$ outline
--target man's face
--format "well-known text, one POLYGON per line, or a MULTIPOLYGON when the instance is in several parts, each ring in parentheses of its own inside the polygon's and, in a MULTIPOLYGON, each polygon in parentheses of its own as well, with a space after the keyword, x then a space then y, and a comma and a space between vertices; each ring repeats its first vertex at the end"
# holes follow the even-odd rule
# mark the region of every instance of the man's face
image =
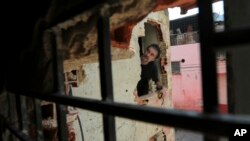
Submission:
POLYGON ((149 47, 146 51, 141 58, 141 64, 145 65, 149 63, 150 62, 155 60, 158 54, 158 52, 155 48, 151 47, 149 47))

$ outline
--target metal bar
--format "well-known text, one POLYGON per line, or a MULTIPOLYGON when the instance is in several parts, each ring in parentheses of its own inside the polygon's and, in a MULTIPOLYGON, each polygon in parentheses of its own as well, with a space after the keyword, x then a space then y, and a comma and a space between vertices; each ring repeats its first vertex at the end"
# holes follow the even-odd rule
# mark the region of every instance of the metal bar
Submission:
POLYGON ((26 102, 26 97, 20 95, 16 95, 16 101, 18 120, 19 124, 19 128, 23 130, 22 131, 26 134, 28 134, 28 129, 29 125, 28 120, 29 122, 28 117, 26 102))
POLYGON ((224 14, 224 31, 228 31, 226 30, 230 29, 230 27, 228 21, 228 1, 227 0, 223 0, 223 4, 224 14))
POLYGON ((21 106, 20 104, 21 108, 20 106, 21 110, 20 108, 21 111, 22 121, 21 121, 23 125, 22 131, 27 134, 28 134, 29 126, 29 120, 30 122, 28 115, 28 111, 27 107, 28 109, 26 101, 26 97, 22 96, 20 96, 20 100, 21 106))
MULTIPOLYGON (((57 33, 51 33, 51 38, 53 54, 53 61, 54 79, 54 90, 60 93, 54 93, 58 95, 63 95, 64 93, 63 69, 62 62, 61 49, 60 51, 61 45, 61 36, 60 31, 55 32, 57 33)), ((68 130, 66 118, 66 107, 57 103, 56 102, 57 124, 58 125, 57 127, 58 131, 57 134, 59 141, 68 141, 68 130)))
POLYGON ((58 136, 58 140, 61 141, 68 141, 68 129, 66 121, 66 107, 64 105, 56 104, 57 121, 58 136))
POLYGON ((34 99, 33 102, 34 100, 35 115, 36 130, 37 138, 36 137, 37 141, 43 141, 44 139, 43 129, 42 124, 42 118, 41 107, 41 103, 39 99, 34 99))
POLYGON ((3 135, 5 131, 6 127, 6 123, 5 118, 4 116, 0 114, 0 141, 3 141, 3 135))
POLYGON ((226 68, 227 74, 226 72, 227 78, 227 97, 228 109, 228 113, 230 114, 234 114, 235 112, 235 104, 236 96, 237 96, 235 92, 234 85, 235 87, 234 81, 234 77, 232 65, 232 55, 231 53, 227 53, 226 56, 226 68))
MULTIPOLYGON (((217 82, 216 61, 216 54, 212 46, 212 36, 214 32, 214 28, 212 10, 212 0, 198 0, 198 4, 199 10, 198 18, 200 34, 200 48, 201 54, 202 82, 203 104, 203 112, 206 113, 217 113, 218 111, 218 107, 217 86, 217 82)), ((213 141, 218 140, 218 137, 209 135, 209 136, 205 134, 204 136, 204 140, 207 141, 213 141)))
POLYGON ((13 126, 6 124, 8 125, 6 125, 8 130, 12 133, 21 141, 35 141, 31 139, 30 136, 27 135, 21 131, 17 129, 13 126))
MULTIPOLYGON (((98 44, 99 56, 100 74, 101 90, 102 100, 105 101, 109 102, 113 102, 113 93, 112 74, 111 59, 110 38, 109 17, 107 16, 101 16, 98 20, 97 26, 98 30, 98 44)), ((103 121, 104 135, 105 141, 115 141, 116 139, 115 126, 115 120, 113 116, 109 115, 103 114, 103 121)))
POLYGON ((0 141, 3 141, 3 128, 2 130, 0 125, 0 141))
MULTIPOLYGON (((235 84, 233 71, 232 64, 233 60, 232 59, 232 53, 227 52, 226 55, 226 72, 227 70, 226 74, 227 78, 226 76, 227 82, 227 97, 228 113, 230 114, 234 114, 235 112, 235 104, 236 96, 237 96, 235 92, 235 87, 234 89, 235 84)), ((228 139, 228 141, 234 141, 233 137, 231 135, 228 139)))
POLYGON ((199 12, 198 17, 199 21, 200 35, 200 42, 201 48, 200 46, 201 56, 202 77, 203 101, 203 108, 205 113, 213 113, 218 111, 218 106, 217 87, 217 83, 216 62, 216 55, 214 51, 211 43, 212 41, 212 34, 214 31, 213 21, 212 14, 212 5, 211 0, 198 0, 199 12))
POLYGON ((240 29, 228 31, 216 33, 214 33, 213 38, 214 42, 213 40, 213 45, 217 48, 228 48, 228 46, 232 47, 236 47, 232 45, 241 44, 243 44, 250 43, 249 35, 250 33, 250 28, 247 29, 240 29))
POLYGON ((57 92, 61 92, 56 94, 63 94, 64 92, 64 82, 63 65, 63 58, 62 41, 62 33, 61 29, 57 29, 59 28, 55 29, 50 33, 52 46, 53 58, 53 64, 54 82, 54 91, 57 92))
POLYGON ((16 95, 15 98, 16 106, 15 104, 17 113, 17 117, 18 121, 17 119, 18 125, 18 127, 21 129, 23 129, 23 123, 22 122, 23 120, 21 115, 22 115, 21 110, 20 106, 21 108, 20 98, 21 96, 20 95, 16 95))
MULTIPOLYGON (((10 124, 16 127, 18 126, 17 111, 19 111, 15 108, 17 108, 16 103, 16 96, 13 94, 9 92, 8 93, 8 100, 9 114, 8 112, 9 122, 8 120, 9 124, 10 124)), ((16 141, 16 138, 15 140, 14 135, 11 135, 10 137, 10 141, 16 141)))
POLYGON ((112 76, 112 72, 111 55, 110 42, 109 17, 107 16, 104 17, 100 17, 98 20, 98 43, 99 49, 98 47, 99 53, 99 58, 100 70, 101 88, 102 100, 113 102, 113 91, 112 76))
POLYGON ((116 141, 116 133, 115 128, 116 130, 115 125, 115 120, 113 115, 110 115, 103 113, 103 121, 104 137, 105 141, 116 141))
POLYGON ((204 114, 195 112, 187 111, 182 111, 167 109, 163 109, 151 107, 146 107, 134 105, 119 103, 113 103, 85 98, 75 97, 70 97, 62 95, 55 95, 32 93, 25 92, 21 93, 19 91, 19 94, 48 101, 56 102, 57 103, 67 105, 71 105, 71 106, 102 113, 109 114, 121 117, 137 120, 163 125, 176 127, 199 132, 207 133, 224 136, 228 136, 231 129, 241 128, 245 127, 246 129, 250 128, 250 119, 242 118, 238 116, 230 115, 221 115, 216 113, 212 114, 204 114))

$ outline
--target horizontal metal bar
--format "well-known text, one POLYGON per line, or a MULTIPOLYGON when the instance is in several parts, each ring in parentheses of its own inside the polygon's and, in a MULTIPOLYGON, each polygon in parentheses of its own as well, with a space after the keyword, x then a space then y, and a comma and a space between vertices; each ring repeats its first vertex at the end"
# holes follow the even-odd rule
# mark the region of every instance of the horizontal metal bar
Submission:
POLYGON ((180 111, 168 109, 163 109, 151 107, 147 107, 128 104, 116 103, 107 102, 96 100, 84 98, 64 96, 64 95, 53 94, 53 95, 46 94, 40 95, 42 94, 24 92, 22 93, 14 92, 14 93, 23 95, 44 100, 49 101, 55 102, 60 104, 69 105, 93 111, 116 116, 137 120, 158 124, 163 125, 176 127, 199 132, 215 134, 216 135, 227 136, 231 135, 230 132, 232 129, 241 128, 250 128, 250 119, 243 118, 232 115, 208 114, 204 114, 195 112, 187 111, 180 111))
POLYGON ((20 130, 16 128, 15 127, 10 125, 6 125, 8 130, 12 133, 21 141, 35 141, 29 137, 31 136, 29 136, 25 134, 20 130))
POLYGON ((228 46, 238 45, 243 44, 250 43, 250 37, 249 39, 250 32, 250 28, 246 29, 237 29, 229 31, 214 33, 213 38, 213 44, 215 48, 228 48, 228 46))

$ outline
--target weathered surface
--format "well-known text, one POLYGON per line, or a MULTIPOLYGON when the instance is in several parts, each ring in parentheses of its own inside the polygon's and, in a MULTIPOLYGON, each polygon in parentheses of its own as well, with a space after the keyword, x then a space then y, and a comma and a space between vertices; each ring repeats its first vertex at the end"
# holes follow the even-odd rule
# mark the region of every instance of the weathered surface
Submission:
MULTIPOLYGON (((112 61, 113 86, 114 94, 114 101, 117 102, 133 104, 138 104, 134 101, 134 97, 133 93, 140 78, 140 63, 138 37, 145 36, 145 30, 144 26, 146 22, 147 23, 154 22, 159 25, 158 31, 159 29, 162 33, 162 36, 158 38, 161 39, 162 43, 160 46, 163 48, 162 57, 169 58, 169 53, 168 46, 169 48, 168 25, 168 19, 163 10, 162 12, 154 12, 150 14, 135 26, 132 31, 131 38, 129 44, 130 48, 134 50, 134 54, 131 58, 125 59, 112 61)), ((117 141, 143 141, 148 140, 159 132, 160 136, 164 136, 160 133, 163 131, 166 136, 166 140, 174 140, 174 130, 171 128, 164 127, 152 124, 148 124, 141 122, 120 118, 116 118, 116 125, 117 141)), ((81 84, 78 88, 74 88, 73 91, 74 96, 90 98, 101 100, 99 77, 99 71, 97 63, 89 63, 83 65, 85 72, 85 79, 82 85, 81 84)), ((96 140, 100 141, 103 140, 102 117, 100 114, 95 113, 88 111, 83 110, 79 110, 79 115, 83 125, 84 129, 85 140, 96 140)), ((164 97, 164 101, 155 97, 151 98, 149 102, 148 106, 152 106, 162 108, 172 108, 171 85, 170 79, 171 75, 167 75, 163 78, 167 81, 165 85, 168 88, 166 97, 164 97)), ((77 140, 81 141, 80 131, 77 123, 76 125, 77 129, 77 140)), ((165 68, 166 72, 169 72, 170 66, 166 64, 165 68)), ((167 58, 168 64, 171 64, 169 59, 167 58)), ((119 50, 121 50, 117 48, 111 48, 119 50)))
MULTIPOLYGON (((123 49, 130 49, 129 45, 132 34, 133 27, 140 21, 144 18, 152 11, 156 11, 165 9, 170 7, 181 6, 190 8, 190 6, 195 6, 195 0, 169 0, 165 1, 159 0, 129 0, 125 1, 122 1, 119 3, 111 5, 107 5, 102 8, 102 11, 109 11, 110 15, 110 29, 111 41, 112 47, 121 49, 120 50, 116 49, 117 53, 112 51, 113 59, 122 59, 131 57, 131 52, 127 52, 127 51, 123 49), (124 52, 121 54, 117 52, 119 52, 124 52)), ((63 34, 62 36, 63 40, 64 60, 65 58, 64 64, 65 72, 74 68, 73 66, 79 65, 84 63, 97 62, 97 32, 95 24, 97 20, 99 7, 95 7, 69 20, 59 24, 57 26, 63 30, 63 34)))
MULTIPOLYGON (((97 46, 96 23, 99 11, 101 8, 102 13, 109 12, 110 14, 110 30, 112 48, 118 48, 112 51, 113 60, 123 59, 132 57, 134 53, 130 45, 130 41, 132 36, 132 31, 134 26, 145 17, 159 5, 170 1, 144 0, 129 0, 125 1, 120 1, 117 3, 103 6, 99 5, 92 7, 83 13, 80 13, 74 17, 53 27, 52 31, 55 31, 57 35, 56 40, 56 44, 62 53, 64 62, 63 64, 65 73, 75 69, 79 68, 81 64, 96 62, 97 60, 97 46)), ((55 0, 53 1, 46 17, 38 21, 37 22, 33 30, 34 34, 31 40, 31 48, 22 52, 22 54, 19 58, 14 68, 18 68, 20 71, 8 79, 8 86, 12 87, 12 88, 43 93, 49 93, 53 91, 54 84, 53 75, 53 65, 51 51, 53 44, 50 43, 55 41, 51 40, 51 35, 44 31, 45 27, 53 21, 53 19, 57 19, 61 14, 71 10, 81 5, 87 4, 85 0, 63 1, 55 0)), ((168 4, 163 7, 167 8, 168 4)))
MULTIPOLYGON (((64 22, 57 25, 57 27, 63 31, 61 36, 62 40, 62 49, 64 53, 64 72, 67 72, 76 68, 76 67, 85 63, 90 63, 97 62, 98 58, 97 57, 97 32, 96 25, 98 14, 98 8, 94 8, 69 20, 64 22)), ((128 1, 124 1, 118 4, 108 6, 110 13, 110 27, 111 31, 112 55, 112 60, 124 59, 129 58, 133 56, 134 52, 129 46, 129 42, 131 37, 132 30, 134 25, 146 16, 149 12, 153 10, 155 4, 154 0, 143 0, 138 1, 130 0, 128 1)), ((107 10, 107 7, 103 7, 103 11, 107 10)))

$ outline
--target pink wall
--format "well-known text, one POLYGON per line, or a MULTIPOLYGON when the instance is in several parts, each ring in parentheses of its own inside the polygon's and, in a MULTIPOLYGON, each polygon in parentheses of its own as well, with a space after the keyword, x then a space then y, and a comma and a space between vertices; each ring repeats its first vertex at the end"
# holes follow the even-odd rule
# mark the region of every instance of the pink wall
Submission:
MULTIPOLYGON (((190 110, 201 111, 202 107, 202 89, 201 82, 200 55, 199 44, 187 44, 185 45, 171 46, 171 61, 181 61, 183 58, 186 62, 180 63, 181 74, 173 74, 172 78, 173 84, 172 94, 173 98, 173 102, 176 109, 181 109, 190 110)), ((225 110, 226 101, 227 101, 226 96, 226 82, 225 67, 225 63, 221 62, 220 62, 219 66, 217 63, 218 72, 218 76, 219 96, 220 104, 224 104, 223 105, 225 110)))
POLYGON ((227 84, 226 73, 222 74, 224 73, 218 73, 218 86, 219 90, 218 88, 219 100, 220 108, 220 112, 225 113, 227 113, 228 109, 227 111, 227 84))
POLYGON ((173 87, 172 92, 173 100, 175 108, 179 109, 194 110, 198 110, 202 109, 200 108, 202 103, 201 90, 201 86, 200 67, 199 44, 187 44, 185 45, 171 46, 171 61, 179 61, 185 58, 185 62, 180 64, 181 69, 181 73, 177 75, 173 74, 172 78, 173 82, 173 87))

